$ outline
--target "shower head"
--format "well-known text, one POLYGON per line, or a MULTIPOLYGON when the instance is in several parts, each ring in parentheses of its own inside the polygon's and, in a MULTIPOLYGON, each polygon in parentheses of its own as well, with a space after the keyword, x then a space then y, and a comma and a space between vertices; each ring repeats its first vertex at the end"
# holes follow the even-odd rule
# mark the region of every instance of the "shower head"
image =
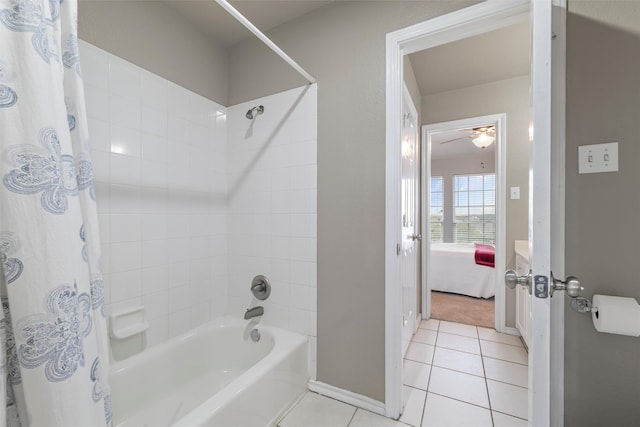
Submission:
POLYGON ((254 117, 254 112, 258 115, 262 114, 264 111, 264 106, 260 105, 255 107, 254 107, 251 109, 246 113, 246 118, 252 120, 255 116, 254 117))

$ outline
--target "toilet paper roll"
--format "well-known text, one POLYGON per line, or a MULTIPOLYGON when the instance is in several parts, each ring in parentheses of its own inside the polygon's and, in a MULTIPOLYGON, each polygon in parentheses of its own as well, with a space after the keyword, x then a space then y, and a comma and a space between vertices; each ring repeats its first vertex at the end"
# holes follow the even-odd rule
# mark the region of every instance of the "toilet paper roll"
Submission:
POLYGON ((597 312, 592 314, 593 322, 596 330, 600 332, 624 335, 637 337, 640 336, 640 306, 634 298, 630 298, 602 295, 594 295, 593 300, 593 307, 597 307, 597 312))

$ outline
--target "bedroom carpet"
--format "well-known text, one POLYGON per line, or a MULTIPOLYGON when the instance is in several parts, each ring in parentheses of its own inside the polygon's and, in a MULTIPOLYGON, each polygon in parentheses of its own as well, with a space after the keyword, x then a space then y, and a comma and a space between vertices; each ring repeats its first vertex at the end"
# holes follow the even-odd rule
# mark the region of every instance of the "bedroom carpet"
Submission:
POLYGON ((436 319, 490 328, 495 328, 494 313, 494 298, 488 299, 477 298, 455 294, 432 291, 431 298, 431 317, 436 319))

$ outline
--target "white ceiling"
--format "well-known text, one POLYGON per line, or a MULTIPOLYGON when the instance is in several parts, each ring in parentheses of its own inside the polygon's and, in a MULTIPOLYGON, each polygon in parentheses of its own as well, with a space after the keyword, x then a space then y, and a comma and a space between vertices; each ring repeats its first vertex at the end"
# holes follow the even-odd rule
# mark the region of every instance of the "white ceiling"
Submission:
POLYGON ((432 160, 448 158, 455 158, 472 156, 476 155, 480 152, 487 153, 493 153, 495 150, 495 143, 483 149, 476 147, 472 142, 471 133, 466 130, 462 129, 458 130, 435 133, 431 135, 431 156, 432 160))
MULTIPOLYGON (((223 47, 229 47, 253 35, 213 0, 166 0, 162 2, 176 11, 219 45, 223 47)), ((278 1, 268 0, 241 0, 239 1, 230 1, 231 5, 263 32, 267 31, 284 23, 295 19, 320 7, 332 2, 334 0, 282 0, 278 1)))
POLYGON ((529 22, 519 24, 432 48, 409 55, 416 79, 422 96, 450 90, 473 86, 529 74, 530 70, 529 51, 529 22))

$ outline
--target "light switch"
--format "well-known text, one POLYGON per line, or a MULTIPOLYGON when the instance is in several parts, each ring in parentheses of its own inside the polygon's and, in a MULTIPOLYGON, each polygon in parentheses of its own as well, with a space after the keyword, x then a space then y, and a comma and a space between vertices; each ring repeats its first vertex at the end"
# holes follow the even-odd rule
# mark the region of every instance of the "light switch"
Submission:
POLYGON ((510 197, 513 201, 514 200, 520 199, 520 187, 511 187, 510 192, 510 197))
POLYGON ((582 174, 590 173, 613 172, 618 171, 618 142, 613 142, 611 143, 596 144, 579 146, 579 173, 582 174))

